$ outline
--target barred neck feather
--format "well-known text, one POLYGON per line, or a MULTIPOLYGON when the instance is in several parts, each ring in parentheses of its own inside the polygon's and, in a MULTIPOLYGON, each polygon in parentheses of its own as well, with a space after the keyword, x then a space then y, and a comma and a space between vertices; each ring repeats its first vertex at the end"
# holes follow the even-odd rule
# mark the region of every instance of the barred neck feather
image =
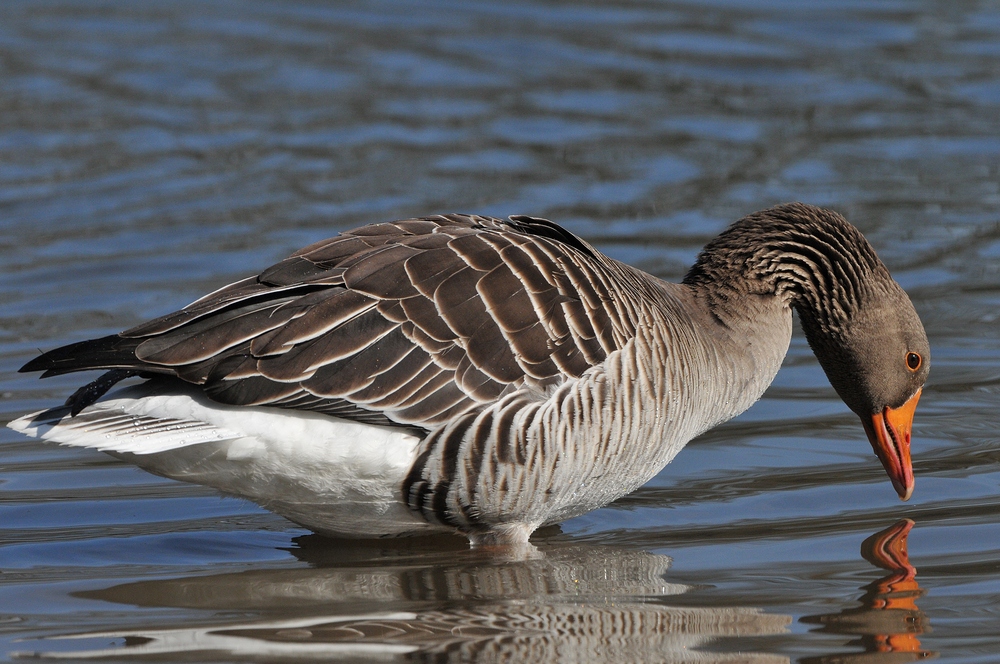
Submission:
POLYGON ((794 202, 749 215, 737 222, 705 247, 684 279, 685 284, 704 289, 714 314, 724 321, 745 310, 744 298, 749 295, 775 295, 786 299, 798 312, 807 331, 820 329, 831 335, 839 335, 847 328, 852 316, 881 284, 893 283, 890 275, 862 234, 837 213, 794 202))

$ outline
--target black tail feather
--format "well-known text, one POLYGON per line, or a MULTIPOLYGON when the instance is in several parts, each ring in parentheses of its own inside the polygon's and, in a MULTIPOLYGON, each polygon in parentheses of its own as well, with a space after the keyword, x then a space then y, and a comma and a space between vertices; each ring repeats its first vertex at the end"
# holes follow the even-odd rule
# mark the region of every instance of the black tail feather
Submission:
POLYGON ((20 368, 18 372, 27 372, 44 371, 42 378, 79 371, 98 369, 107 369, 158 370, 135 357, 135 349, 144 339, 135 339, 123 338, 118 335, 111 335, 102 338, 75 343, 49 351, 30 361, 20 368))

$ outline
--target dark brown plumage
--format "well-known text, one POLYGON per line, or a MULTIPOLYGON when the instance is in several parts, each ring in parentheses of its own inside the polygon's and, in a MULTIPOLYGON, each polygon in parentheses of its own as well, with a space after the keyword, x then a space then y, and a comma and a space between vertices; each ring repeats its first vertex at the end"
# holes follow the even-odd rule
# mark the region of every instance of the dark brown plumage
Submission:
POLYGON ((368 420, 381 415, 396 423, 431 427, 476 404, 495 400, 511 385, 580 376, 633 334, 635 322, 628 310, 605 306, 614 298, 601 272, 629 270, 597 255, 587 244, 550 222, 520 215, 507 221, 463 214, 371 225, 310 246, 254 277, 221 289, 177 312, 108 337, 55 350, 28 363, 21 371, 44 371, 46 376, 92 368, 118 367, 146 374, 174 375, 202 386, 213 399, 233 405, 271 405, 319 411, 368 420))

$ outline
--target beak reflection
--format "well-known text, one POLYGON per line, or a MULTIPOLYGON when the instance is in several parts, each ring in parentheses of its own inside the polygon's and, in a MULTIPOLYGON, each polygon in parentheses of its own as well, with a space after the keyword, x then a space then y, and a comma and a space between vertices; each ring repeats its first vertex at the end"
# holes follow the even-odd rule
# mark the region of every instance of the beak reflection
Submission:
POLYGON ((817 631, 836 634, 855 635, 861 638, 851 643, 863 646, 864 652, 840 653, 800 660, 804 664, 827 664, 849 662, 886 664, 921 660, 938 654, 922 649, 918 636, 931 630, 926 616, 916 605, 916 600, 925 593, 915 579, 917 571, 908 560, 907 537, 914 524, 913 520, 903 519, 892 526, 870 536, 861 544, 861 554, 870 563, 890 573, 863 587, 864 593, 859 599, 861 606, 846 609, 836 614, 826 614, 802 617, 802 622, 822 625, 817 631))

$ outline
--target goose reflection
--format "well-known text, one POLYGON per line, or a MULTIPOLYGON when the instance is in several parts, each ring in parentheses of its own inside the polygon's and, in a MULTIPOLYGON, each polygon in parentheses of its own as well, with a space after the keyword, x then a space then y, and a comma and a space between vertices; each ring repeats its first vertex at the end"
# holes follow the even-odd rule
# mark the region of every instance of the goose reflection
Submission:
POLYGON ((803 664, 862 662, 885 664, 920 660, 937 654, 923 649, 917 636, 930 631, 926 616, 916 605, 916 600, 926 592, 920 588, 915 578, 916 570, 908 560, 907 537, 914 524, 913 520, 905 519, 869 537, 862 544, 861 553, 865 560, 891 573, 863 587, 866 593, 860 598, 861 606, 837 613, 802 617, 802 622, 823 625, 818 631, 860 636, 858 643, 866 649, 861 653, 843 653, 801 660, 803 664))
POLYGON ((165 625, 54 637, 77 640, 50 652, 20 653, 48 658, 211 661, 261 659, 269 661, 333 660, 504 661, 542 662, 579 661, 626 662, 789 662, 786 658, 763 654, 726 654, 694 650, 718 638, 783 634, 791 618, 748 608, 695 608, 667 606, 668 598, 689 588, 663 580, 671 559, 654 553, 575 544, 548 543, 535 556, 513 561, 444 545, 412 547, 397 545, 343 545, 306 536, 295 554, 310 563, 310 568, 274 569, 131 583, 80 593, 79 597, 142 607, 195 609, 209 612, 201 624, 165 625))

